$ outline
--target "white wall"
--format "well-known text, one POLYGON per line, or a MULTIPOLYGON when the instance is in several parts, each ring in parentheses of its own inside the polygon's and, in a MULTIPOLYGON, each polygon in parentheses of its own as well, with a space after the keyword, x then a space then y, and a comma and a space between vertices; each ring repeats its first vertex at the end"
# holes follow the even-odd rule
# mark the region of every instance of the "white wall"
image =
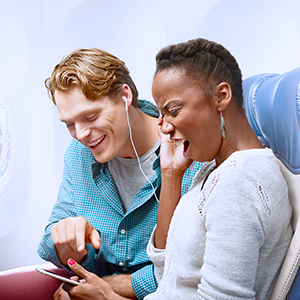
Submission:
MULTIPOLYGON (((4 146, 4 133, 0 131, 0 141, 3 145, 0 156, 10 155, 8 169, 0 179, 0 270, 42 262, 36 252, 37 247, 56 197, 59 183, 61 178, 63 154, 70 140, 67 130, 59 121, 55 107, 47 97, 43 82, 61 58, 77 48, 88 47, 98 47, 115 54, 126 62, 139 89, 140 97, 152 100, 151 91, 151 82, 155 67, 154 58, 159 49, 171 43, 175 43, 198 37, 204 37, 224 44, 237 58, 245 78, 257 73, 272 72, 283 73, 299 66, 300 54, 299 32, 300 26, 300 2, 295 0, 127 0, 0 0, 0 101, 9 115, 10 131, 9 143, 4 146), (11 152, 7 152, 8 144, 11 152)), ((4 109, 0 110, 0 125, 3 131, 4 109)))

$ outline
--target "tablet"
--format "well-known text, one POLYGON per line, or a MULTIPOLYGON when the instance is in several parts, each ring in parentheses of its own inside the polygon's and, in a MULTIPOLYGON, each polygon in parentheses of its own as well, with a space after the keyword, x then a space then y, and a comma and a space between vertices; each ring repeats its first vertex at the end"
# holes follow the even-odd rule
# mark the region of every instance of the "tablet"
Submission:
POLYGON ((81 285, 82 283, 70 279, 56 274, 52 272, 45 270, 41 268, 36 268, 36 272, 37 271, 42 274, 52 277, 65 282, 75 285, 81 285))

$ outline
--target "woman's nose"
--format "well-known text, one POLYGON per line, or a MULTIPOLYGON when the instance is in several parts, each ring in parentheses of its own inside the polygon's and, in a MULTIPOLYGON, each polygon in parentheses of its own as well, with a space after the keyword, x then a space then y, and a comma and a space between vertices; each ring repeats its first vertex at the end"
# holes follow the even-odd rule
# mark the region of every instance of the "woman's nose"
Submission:
POLYGON ((161 129, 162 133, 165 134, 169 134, 174 130, 174 126, 170 123, 164 118, 163 119, 161 129))

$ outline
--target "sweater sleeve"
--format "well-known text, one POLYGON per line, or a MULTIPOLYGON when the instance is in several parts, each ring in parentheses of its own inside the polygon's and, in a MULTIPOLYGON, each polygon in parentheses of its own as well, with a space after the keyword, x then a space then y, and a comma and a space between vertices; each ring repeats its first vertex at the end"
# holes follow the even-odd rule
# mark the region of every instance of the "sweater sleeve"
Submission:
POLYGON ((237 174, 234 180, 219 179, 214 188, 209 195, 208 201, 204 204, 203 211, 205 227, 207 231, 206 236, 205 252, 202 269, 202 277, 201 282, 198 286, 198 291, 199 299, 221 299, 225 300, 248 299, 255 300, 255 283, 260 249, 264 242, 266 233, 268 232, 268 213, 259 198, 259 194, 255 183, 245 179, 241 174, 237 174))
POLYGON ((153 262, 154 266, 154 270, 156 279, 158 283, 159 283, 162 278, 164 270, 165 253, 165 249, 159 249, 155 248, 155 236, 156 226, 155 226, 151 236, 149 242, 147 246, 147 254, 151 261, 153 262))

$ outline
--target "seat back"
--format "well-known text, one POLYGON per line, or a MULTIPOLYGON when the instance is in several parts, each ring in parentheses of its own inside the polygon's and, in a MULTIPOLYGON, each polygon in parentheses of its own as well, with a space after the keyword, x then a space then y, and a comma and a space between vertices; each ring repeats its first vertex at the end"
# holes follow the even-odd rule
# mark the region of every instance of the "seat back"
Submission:
POLYGON ((45 269, 65 277, 69 277, 73 274, 64 269, 60 269, 50 263, 39 265, 33 265, 26 267, 22 267, 8 270, 0 272, 0 300, 42 300, 53 300, 53 295, 62 282, 54 278, 47 276, 43 275, 36 271, 37 267, 45 269))
POLYGON ((248 78, 243 81, 244 97, 244 104, 249 122, 259 139, 268 147, 272 149, 278 160, 282 173, 286 180, 288 185, 290 202, 293 208, 292 226, 294 234, 280 272, 277 282, 270 299, 273 300, 294 299, 292 295, 298 288, 297 283, 292 287, 299 269, 300 259, 300 225, 299 221, 300 213, 300 110, 300 68, 297 68, 281 75, 272 73, 259 74, 248 78))

